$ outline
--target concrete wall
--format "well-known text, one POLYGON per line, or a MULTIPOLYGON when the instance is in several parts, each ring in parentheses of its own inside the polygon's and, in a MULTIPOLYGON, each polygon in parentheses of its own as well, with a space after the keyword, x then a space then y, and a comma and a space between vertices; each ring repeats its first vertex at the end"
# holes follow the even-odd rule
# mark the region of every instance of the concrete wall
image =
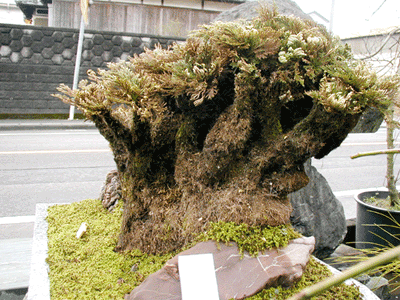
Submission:
MULTIPOLYGON (((79 34, 78 30, 46 27, 24 26, 0 24, 0 116, 10 116, 32 114, 39 115, 68 114, 69 107, 50 94, 57 92, 56 88, 62 83, 72 86, 75 61, 79 34)), ((80 79, 84 79, 87 69, 105 68, 108 62, 115 62, 143 52, 144 47, 151 48, 160 43, 164 48, 176 41, 184 41, 178 38, 113 32, 86 31, 84 37, 80 79)))

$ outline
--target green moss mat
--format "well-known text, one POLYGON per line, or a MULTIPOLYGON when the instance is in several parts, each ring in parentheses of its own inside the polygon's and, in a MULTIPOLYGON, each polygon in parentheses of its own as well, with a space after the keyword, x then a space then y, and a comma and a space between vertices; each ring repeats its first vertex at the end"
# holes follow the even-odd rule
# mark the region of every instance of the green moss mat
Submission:
POLYGON ((48 234, 49 238, 48 244, 49 248, 47 261, 50 267, 50 283, 51 299, 122 299, 124 294, 128 293, 144 280, 144 278, 161 268, 166 261, 171 258, 172 254, 159 257, 144 254, 139 251, 134 251, 124 254, 113 252, 120 228, 122 213, 119 205, 112 214, 104 210, 99 200, 86 200, 68 205, 53 206, 49 208, 47 220, 49 224, 48 234), (76 233, 83 221, 87 223, 88 229, 81 239, 76 239, 76 233))
MULTIPOLYGON (((47 220, 49 224, 48 234, 49 238, 49 245, 48 257, 51 299, 122 299, 125 294, 130 292, 148 276, 162 267, 166 261, 175 255, 175 253, 162 256, 147 255, 137 250, 126 253, 118 253, 114 252, 122 217, 121 206, 117 206, 113 213, 104 210, 99 200, 86 200, 81 202, 65 205, 53 206, 49 208, 47 220), (76 233, 83 221, 87 223, 88 229, 81 239, 76 239, 76 233)), ((296 292, 322 278, 331 275, 327 268, 311 260, 302 279, 294 288, 287 290, 280 287, 268 289, 248 299, 256 300, 269 299, 285 299, 296 292)), ((330 290, 316 299, 361 299, 357 288, 343 285, 330 290)))

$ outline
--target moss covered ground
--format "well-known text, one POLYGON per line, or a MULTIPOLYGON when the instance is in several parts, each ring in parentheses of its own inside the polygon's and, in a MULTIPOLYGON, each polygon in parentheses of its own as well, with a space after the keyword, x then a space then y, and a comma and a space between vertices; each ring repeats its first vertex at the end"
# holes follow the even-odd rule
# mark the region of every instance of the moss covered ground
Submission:
MULTIPOLYGON (((50 269, 50 281, 51 299, 123 299, 124 295, 130 292, 149 275, 161 268, 166 261, 173 257, 176 253, 159 256, 149 255, 138 250, 122 253, 114 252, 119 232, 122 216, 122 204, 111 213, 104 209, 99 200, 85 200, 73 204, 53 206, 49 208, 47 220, 49 224, 48 234, 49 240, 48 262, 50 269), (76 239, 76 233, 82 222, 87 222, 88 230, 80 239, 76 239)), ((261 235, 266 240, 261 244, 256 243, 256 249, 263 249, 287 243, 287 237, 294 238, 298 235, 291 230, 293 229, 280 227, 267 230, 259 230, 241 225, 227 224, 214 224, 208 233, 203 235, 201 239, 207 239, 218 236, 221 242, 229 242, 230 236, 232 241, 241 241, 236 237, 240 235, 246 239, 242 244, 244 249, 255 249, 250 246, 256 235, 261 235), (228 234, 223 233, 219 228, 227 228, 228 234)), ((256 300, 269 299, 285 299, 306 286, 330 275, 328 269, 312 259, 302 279, 290 290, 279 287, 265 290, 248 299, 256 300)), ((358 289, 343 285, 330 290, 316 299, 361 299, 358 289)))

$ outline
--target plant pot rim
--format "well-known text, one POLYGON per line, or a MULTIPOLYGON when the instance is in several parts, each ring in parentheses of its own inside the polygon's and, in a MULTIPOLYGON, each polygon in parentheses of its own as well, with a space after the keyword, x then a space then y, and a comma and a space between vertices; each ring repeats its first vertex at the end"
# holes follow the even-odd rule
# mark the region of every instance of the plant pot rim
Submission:
POLYGON ((359 196, 365 193, 377 193, 375 194, 384 193, 389 193, 388 189, 378 188, 380 189, 365 189, 365 190, 354 195, 354 198, 357 203, 361 205, 369 208, 375 210, 383 212, 400 213, 400 210, 395 210, 387 209, 369 204, 364 202, 359 196))

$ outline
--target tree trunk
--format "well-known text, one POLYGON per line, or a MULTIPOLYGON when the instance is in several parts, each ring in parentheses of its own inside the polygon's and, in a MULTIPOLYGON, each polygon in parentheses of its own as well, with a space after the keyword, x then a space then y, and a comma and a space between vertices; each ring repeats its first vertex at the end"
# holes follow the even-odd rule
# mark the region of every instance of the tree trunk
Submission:
MULTIPOLYGON (((394 153, 387 153, 387 169, 386 173, 387 185, 389 191, 390 197, 390 204, 392 207, 399 204, 399 194, 396 187, 396 180, 394 176, 394 153)), ((394 118, 394 108, 392 104, 386 113, 387 133, 387 149, 394 149, 394 131, 395 127, 393 122, 394 118)))

